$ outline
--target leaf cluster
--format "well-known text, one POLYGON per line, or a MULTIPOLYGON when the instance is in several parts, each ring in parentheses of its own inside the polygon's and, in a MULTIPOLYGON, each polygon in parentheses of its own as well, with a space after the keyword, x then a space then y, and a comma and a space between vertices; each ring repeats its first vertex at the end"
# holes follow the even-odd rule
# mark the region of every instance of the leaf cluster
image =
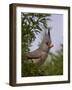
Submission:
POLYGON ((21 16, 21 50, 22 56, 22 60, 25 60, 25 53, 29 51, 29 47, 31 42, 35 40, 35 37, 36 39, 35 32, 36 34, 40 33, 41 30, 42 32, 42 28, 40 27, 40 23, 46 27, 46 20, 49 18, 47 17, 51 15, 50 14, 46 14, 32 13, 23 13, 22 11, 21 16))

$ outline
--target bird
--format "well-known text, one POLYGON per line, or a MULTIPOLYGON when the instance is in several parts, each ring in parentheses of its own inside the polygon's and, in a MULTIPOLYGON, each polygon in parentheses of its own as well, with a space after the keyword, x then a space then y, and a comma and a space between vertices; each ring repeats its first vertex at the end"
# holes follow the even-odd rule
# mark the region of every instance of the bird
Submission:
POLYGON ((31 59, 33 63, 35 63, 41 65, 43 64, 48 56, 48 54, 50 50, 54 45, 52 44, 50 32, 50 28, 49 28, 47 33, 45 33, 45 36, 39 48, 31 52, 28 52, 26 55, 27 59, 31 59))

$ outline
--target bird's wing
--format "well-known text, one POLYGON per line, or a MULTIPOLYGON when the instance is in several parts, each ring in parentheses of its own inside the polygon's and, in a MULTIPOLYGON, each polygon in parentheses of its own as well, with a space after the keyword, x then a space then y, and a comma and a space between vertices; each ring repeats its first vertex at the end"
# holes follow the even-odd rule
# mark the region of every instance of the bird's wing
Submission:
POLYGON ((31 52, 28 52, 27 55, 27 57, 31 59, 34 58, 40 58, 41 56, 41 51, 42 50, 38 49, 31 52))

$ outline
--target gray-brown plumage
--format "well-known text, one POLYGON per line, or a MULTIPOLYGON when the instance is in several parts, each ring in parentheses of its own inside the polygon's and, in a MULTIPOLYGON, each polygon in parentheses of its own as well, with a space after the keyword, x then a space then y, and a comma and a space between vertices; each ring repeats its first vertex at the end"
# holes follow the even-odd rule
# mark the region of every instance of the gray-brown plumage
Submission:
POLYGON ((46 33, 41 45, 40 46, 39 48, 31 52, 28 52, 26 56, 27 56, 28 59, 30 59, 35 63, 39 64, 43 64, 47 57, 49 52, 50 48, 54 47, 53 46, 51 41, 50 30, 48 30, 48 33, 46 33))

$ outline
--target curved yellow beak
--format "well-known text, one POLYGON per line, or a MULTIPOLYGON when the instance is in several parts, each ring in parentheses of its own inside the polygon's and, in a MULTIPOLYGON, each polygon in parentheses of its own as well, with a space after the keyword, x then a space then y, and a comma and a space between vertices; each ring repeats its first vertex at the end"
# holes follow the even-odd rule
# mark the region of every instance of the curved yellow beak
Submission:
POLYGON ((47 46, 49 47, 50 48, 51 48, 55 45, 51 44, 47 46))

